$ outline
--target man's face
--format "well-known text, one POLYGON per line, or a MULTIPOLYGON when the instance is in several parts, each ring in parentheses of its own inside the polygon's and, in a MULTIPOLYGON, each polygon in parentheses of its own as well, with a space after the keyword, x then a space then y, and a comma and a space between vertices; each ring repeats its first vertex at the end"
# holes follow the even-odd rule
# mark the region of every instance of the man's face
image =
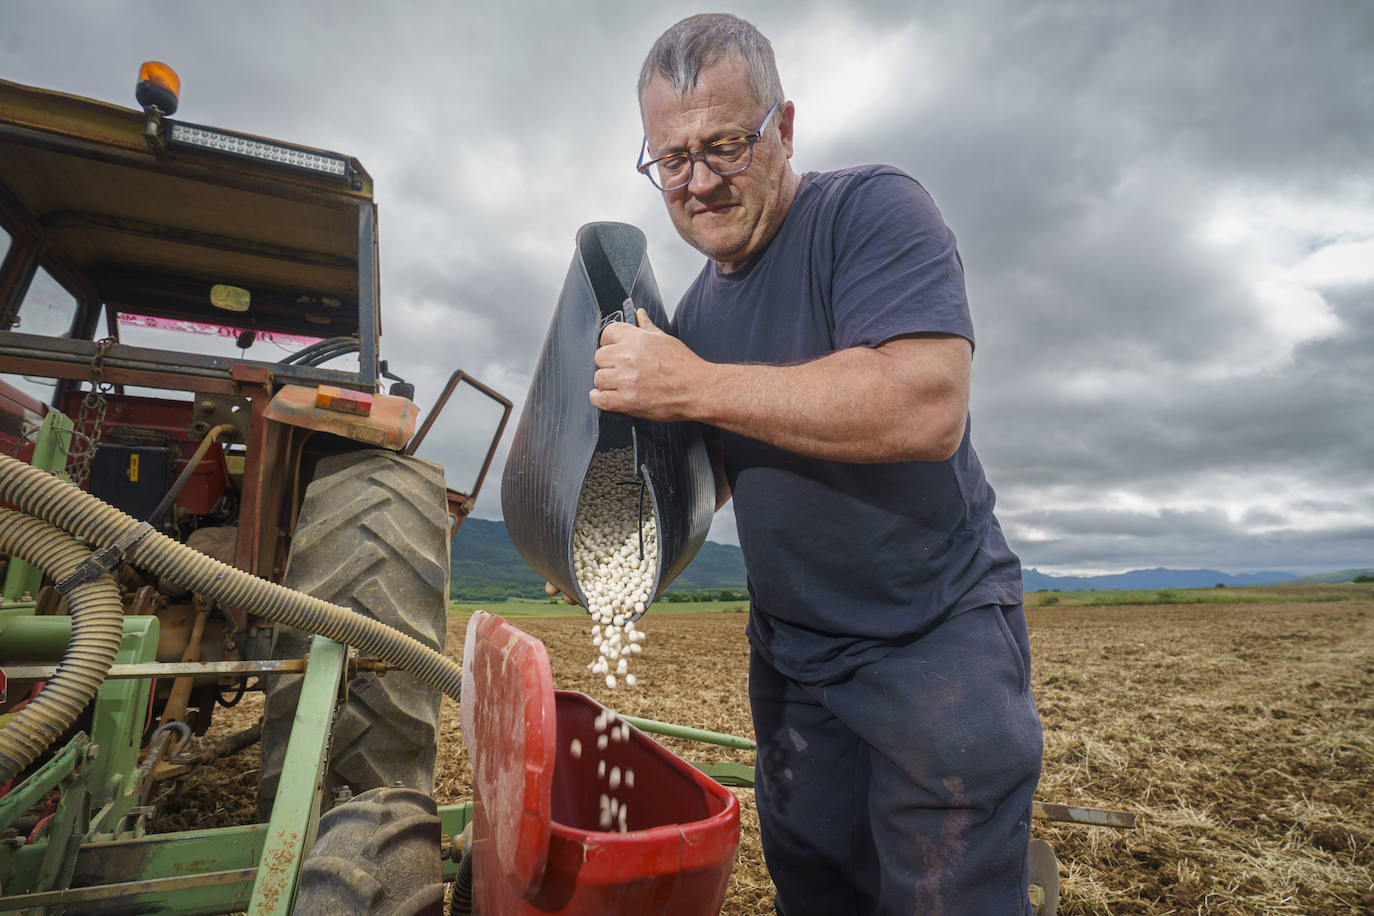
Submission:
MULTIPOLYGON (((782 103, 755 145, 752 165, 744 172, 722 178, 699 161, 692 164, 691 180, 685 188, 662 193, 673 223, 684 239, 729 272, 742 267, 767 245, 782 223, 795 191, 795 178, 787 162, 792 153, 792 104, 782 103)), ((769 106, 755 99, 749 88, 745 63, 733 55, 702 71, 696 88, 682 97, 659 75, 645 87, 641 104, 650 159, 677 152, 696 151, 717 140, 748 135, 757 129, 769 106)))

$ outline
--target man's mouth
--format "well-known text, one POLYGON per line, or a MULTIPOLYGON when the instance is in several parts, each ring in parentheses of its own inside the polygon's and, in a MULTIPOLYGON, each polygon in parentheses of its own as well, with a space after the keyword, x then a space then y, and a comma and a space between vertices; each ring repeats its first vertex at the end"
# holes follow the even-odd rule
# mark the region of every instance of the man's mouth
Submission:
POLYGON ((703 205, 696 210, 692 215, 697 216, 722 212, 737 206, 736 202, 732 201, 723 201, 718 203, 703 205))

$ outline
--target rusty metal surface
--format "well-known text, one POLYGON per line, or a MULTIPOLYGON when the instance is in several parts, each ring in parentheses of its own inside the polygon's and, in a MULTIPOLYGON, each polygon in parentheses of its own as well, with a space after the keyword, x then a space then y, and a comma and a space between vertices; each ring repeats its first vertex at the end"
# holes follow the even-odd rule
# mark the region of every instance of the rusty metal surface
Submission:
POLYGON ((367 416, 359 416, 321 408, 316 405, 316 388, 287 384, 277 392, 264 413, 269 420, 293 426, 334 434, 375 447, 398 451, 405 447, 413 434, 418 416, 418 408, 408 399, 380 393, 374 394, 371 409, 367 416))
POLYGON ((450 520, 450 539, 456 534, 462 523, 474 508, 475 500, 472 496, 449 488, 446 493, 447 512, 450 520))
MULTIPOLYGON (((337 370, 201 354, 175 353, 175 361, 170 360, 168 351, 116 343, 107 349, 102 357, 103 381, 178 391, 195 391, 249 396, 260 385, 278 382, 305 384, 330 384, 353 388, 364 387, 355 374, 337 370)), ((86 381, 90 375, 92 358, 97 354, 97 343, 89 340, 51 337, 14 331, 0 331, 0 357, 9 372, 86 381)))
MULTIPOLYGON (((271 396, 273 377, 271 371, 265 368, 240 364, 233 369, 233 380, 250 399, 249 435, 245 457, 245 471, 240 498, 239 535, 234 566, 256 575, 264 575, 259 566, 262 540, 270 533, 275 537, 276 517, 280 502, 279 464, 285 443, 281 428, 265 422, 264 413, 271 396)), ((240 629, 246 624, 246 613, 239 609, 231 608, 230 612, 240 629)))
POLYGON ((1136 829, 1136 816, 1129 812, 1107 809, 1039 802, 1033 802, 1032 816, 1036 819, 1090 826, 1100 826, 1121 829, 1136 829))
POLYGON ((208 647, 203 658, 184 658, 183 653, 194 636, 198 615, 192 604, 179 602, 164 602, 156 615, 159 619, 158 660, 165 663, 215 661, 223 661, 224 639, 227 628, 223 619, 219 617, 211 618, 207 615, 201 623, 203 644, 208 647))
MULTIPOLYGON (((206 624, 212 610, 213 601, 198 595, 194 599, 195 614, 189 637, 185 642, 180 661, 183 665, 201 662, 202 644, 206 624)), ((183 722, 186 718, 186 711, 194 681, 192 677, 183 675, 174 679, 160 722, 161 726, 172 722, 183 722)))
POLYGON ((126 616, 144 616, 155 615, 157 610, 163 602, 159 592, 152 586, 143 586, 136 592, 134 601, 130 609, 126 612, 126 616))
POLYGON ((191 428, 192 434, 203 435, 216 425, 233 424, 238 431, 237 441, 246 442, 249 436, 249 420, 251 412, 251 404, 250 399, 243 397, 198 393, 193 408, 191 428))

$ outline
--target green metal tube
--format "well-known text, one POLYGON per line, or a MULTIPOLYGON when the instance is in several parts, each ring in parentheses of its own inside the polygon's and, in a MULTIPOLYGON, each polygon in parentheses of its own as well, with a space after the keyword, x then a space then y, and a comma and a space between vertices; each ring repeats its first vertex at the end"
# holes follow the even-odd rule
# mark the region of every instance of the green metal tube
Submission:
POLYGON ((8 622, 0 621, 0 658, 4 659, 7 666, 28 661, 34 662, 49 661, 60 658, 65 652, 70 641, 72 626, 72 618, 65 616, 34 616, 30 614, 12 618, 8 622))
POLYGON ((747 738, 627 715, 618 715, 619 718, 645 732, 690 740, 702 743, 747 750, 752 750, 756 748, 755 742, 747 738))

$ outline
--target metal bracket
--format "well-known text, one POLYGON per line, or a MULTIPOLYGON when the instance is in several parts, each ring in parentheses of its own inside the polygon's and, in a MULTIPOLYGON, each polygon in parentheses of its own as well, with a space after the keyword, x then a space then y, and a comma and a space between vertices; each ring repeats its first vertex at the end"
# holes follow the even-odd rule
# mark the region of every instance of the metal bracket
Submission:
POLYGON ((236 441, 247 443, 251 417, 251 401, 248 397, 214 394, 197 394, 193 410, 191 432, 197 436, 203 436, 213 427, 223 424, 233 425, 237 431, 236 441))

